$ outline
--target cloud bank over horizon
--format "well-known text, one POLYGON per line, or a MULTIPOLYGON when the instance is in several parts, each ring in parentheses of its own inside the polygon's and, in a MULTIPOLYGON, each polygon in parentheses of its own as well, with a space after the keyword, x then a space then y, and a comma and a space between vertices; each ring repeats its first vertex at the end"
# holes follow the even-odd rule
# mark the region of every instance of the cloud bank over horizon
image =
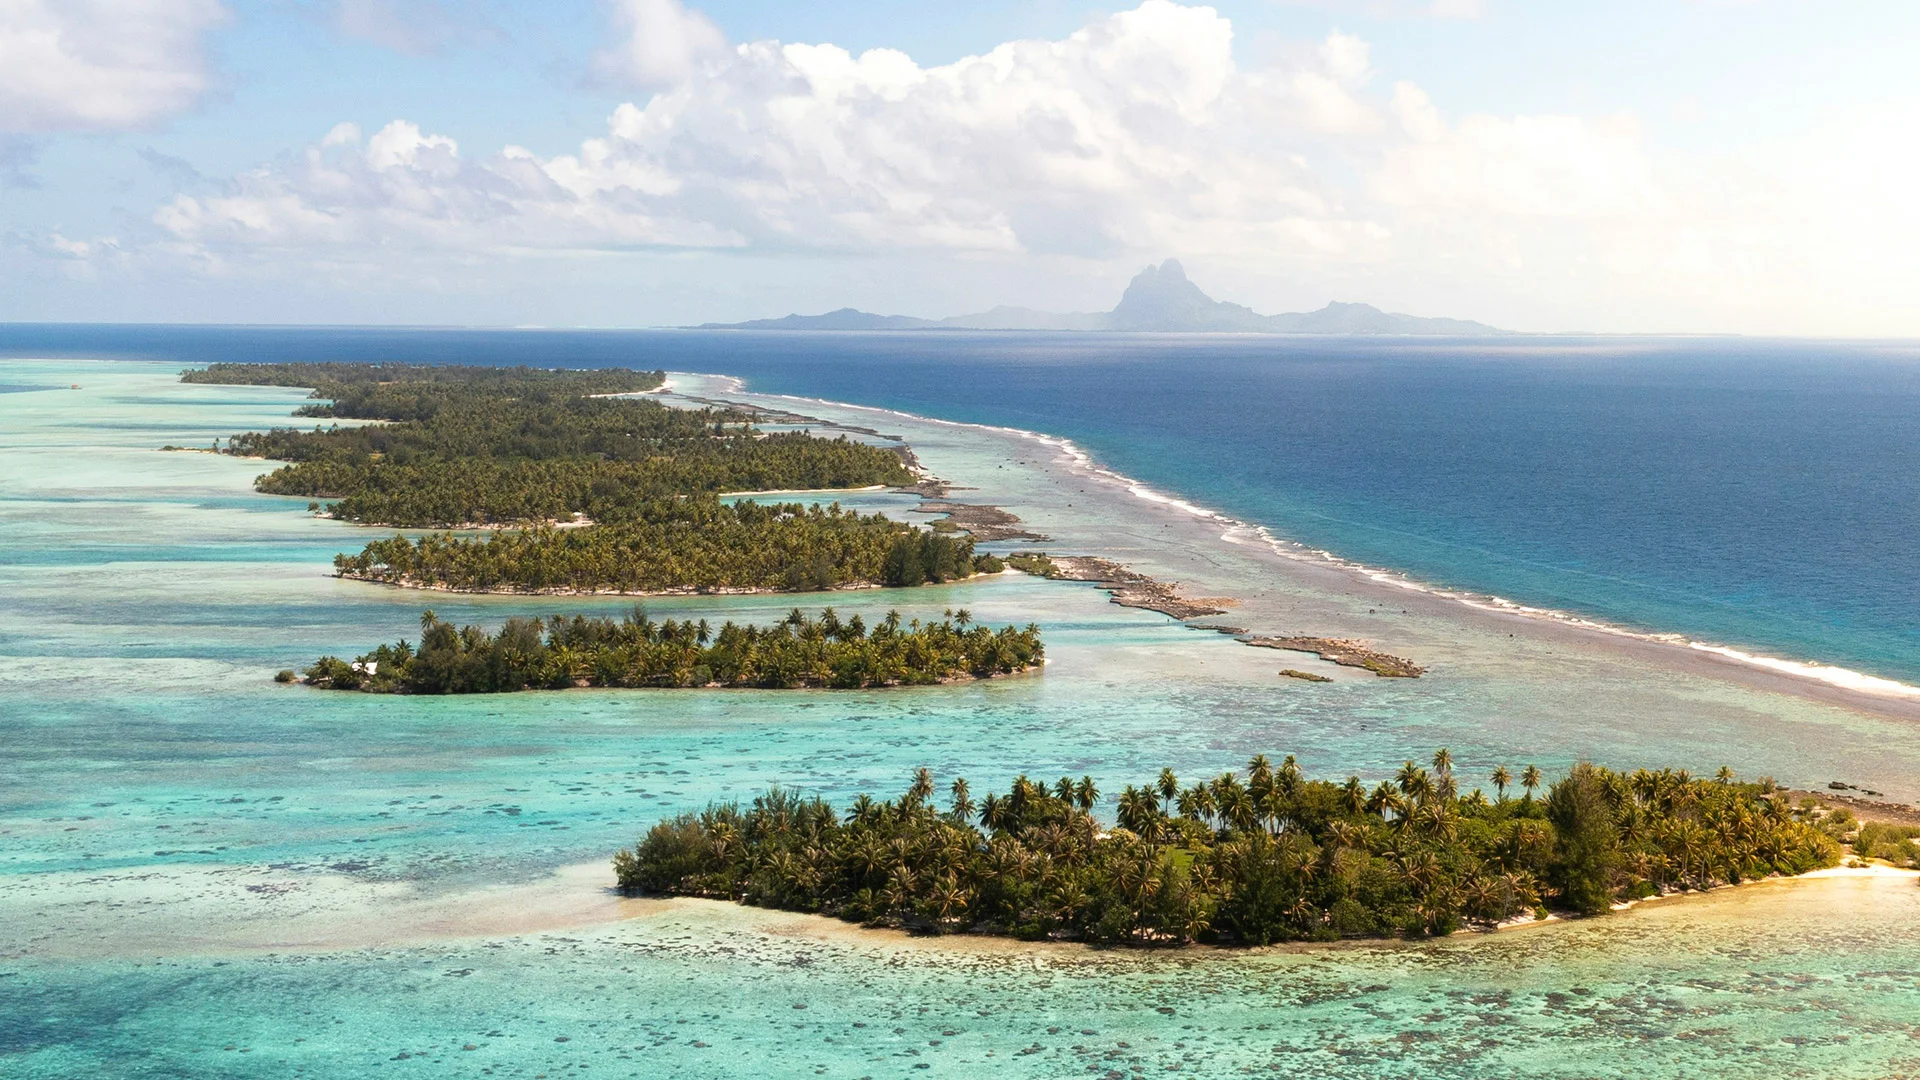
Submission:
MULTIPOLYGON (((619 0, 583 78, 638 91, 570 152, 543 154, 515 144, 476 152, 403 116, 382 117, 369 132, 353 119, 206 190, 181 191, 111 235, 29 237, 34 255, 84 278, 183 275, 208 283, 296 280, 302 289, 449 291, 463 275, 498 291, 564 263, 574 275, 623 259, 675 263, 718 275, 748 263, 753 281, 830 262, 924 276, 925 314, 970 302, 938 292, 946 267, 974 277, 1078 274, 1105 282, 1163 256, 1178 255, 1244 303, 1275 310, 1258 292, 1275 286, 1532 329, 1701 330, 1876 334, 1920 331, 1909 315, 1889 316, 1920 239, 1912 197, 1888 175, 1916 164, 1911 142, 1878 137, 1914 113, 1865 114, 1792 161, 1700 156, 1653 144, 1634 113, 1455 113, 1414 81, 1377 69, 1369 41, 1339 30, 1246 60, 1231 20, 1212 8, 1150 0, 1053 39, 1017 39, 943 65, 922 66, 902 51, 758 40, 731 43, 712 20, 675 0, 619 0)), ((0 74, 0 100, 15 132, 137 126, 193 103, 211 84, 199 38, 226 16, 213 0, 146 0, 146 40, 90 40, 39 0, 0 0, 0 56, 34 56, 31 76, 0 74)), ((737 294, 732 307, 656 314, 651 322, 776 313, 737 294)), ((1477 18, 1479 5, 1440 4, 1429 15, 1477 18)))

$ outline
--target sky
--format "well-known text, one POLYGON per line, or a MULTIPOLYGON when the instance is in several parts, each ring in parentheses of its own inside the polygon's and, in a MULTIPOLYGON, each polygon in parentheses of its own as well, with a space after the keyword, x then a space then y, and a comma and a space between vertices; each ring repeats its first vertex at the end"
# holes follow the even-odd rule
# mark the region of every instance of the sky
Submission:
POLYGON ((670 326, 842 308, 938 317, 1010 304, 1066 311, 1106 310, 1140 267, 1174 256, 1208 293, 1267 312, 1310 310, 1335 299, 1536 331, 1733 333, 1847 337, 1920 337, 1920 5, 1908 0, 1263 0, 926 4, 845 0, 830 5, 718 0, 0 0, 0 320, 570 326, 670 326))

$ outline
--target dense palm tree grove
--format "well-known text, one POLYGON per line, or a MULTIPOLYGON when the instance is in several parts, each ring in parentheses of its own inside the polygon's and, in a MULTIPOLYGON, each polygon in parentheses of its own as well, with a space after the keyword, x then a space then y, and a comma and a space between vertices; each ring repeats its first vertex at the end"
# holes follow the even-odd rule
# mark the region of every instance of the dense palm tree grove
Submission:
POLYGON ((388 421, 382 424, 244 433, 228 441, 227 452, 291 462, 257 481, 260 491, 330 501, 333 515, 360 523, 423 527, 567 520, 579 515, 605 522, 621 520, 658 501, 731 490, 826 489, 913 482, 898 455, 869 445, 799 433, 762 434, 735 410, 673 410, 654 401, 590 396, 658 387, 662 373, 618 370, 549 371, 479 367, 345 364, 257 365, 221 364, 183 376, 197 382, 316 385, 315 395, 334 402, 307 408, 309 414, 388 421))
POLYGON ((357 555, 339 555, 334 561, 337 574, 382 583, 492 592, 612 591, 633 593, 736 590, 809 591, 852 585, 912 586, 1001 570, 998 558, 974 555, 972 538, 938 534, 885 518, 829 507, 699 499, 659 503, 615 525, 568 529, 539 527, 476 538, 437 533, 411 540, 401 535, 370 543, 357 555))
POLYGON ((524 367, 343 362, 234 363, 222 362, 181 373, 183 382, 195 384, 312 387, 316 404, 298 408, 294 416, 397 420, 427 420, 448 406, 471 401, 476 394, 552 402, 587 395, 646 392, 657 388, 665 382, 665 372, 612 368, 588 369, 540 369, 524 367))
POLYGON ((652 621, 639 609, 622 621, 556 616, 550 620, 512 618, 492 635, 477 626, 458 628, 424 612, 418 649, 406 641, 381 646, 351 662, 324 656, 306 671, 307 682, 322 688, 417 694, 485 693, 577 687, 651 687, 858 688, 922 684, 962 678, 985 678, 1025 670, 1044 662, 1039 627, 991 629, 974 623, 968 611, 950 612, 939 622, 903 624, 897 611, 869 629, 858 614, 844 620, 830 607, 815 619, 796 609, 770 628, 726 622, 716 630, 705 621, 652 621))
POLYGON ((722 503, 717 492, 845 488, 912 482, 899 454, 845 439, 759 431, 737 410, 673 410, 653 401, 603 397, 659 387, 662 372, 311 363, 307 364, 219 364, 183 375, 190 382, 314 387, 320 403, 300 409, 300 415, 386 421, 368 425, 245 433, 229 439, 225 452, 289 461, 255 483, 265 493, 305 496, 345 521, 402 526, 518 525, 526 530, 481 540, 448 535, 378 541, 335 562, 341 574, 388 583, 492 591, 814 590, 853 584, 910 586, 999 569, 997 559, 977 568, 969 539, 933 535, 910 525, 837 508, 722 503), (591 524, 566 530, 543 527, 554 522, 591 524))
POLYGON ((886 803, 861 794, 843 816, 822 801, 775 789, 745 808, 730 803, 664 820, 614 862, 618 885, 629 892, 702 896, 935 932, 967 931, 1141 945, 1211 942, 1256 945, 1280 941, 1442 933, 1551 908, 1598 914, 1617 901, 1813 869, 1835 863, 1839 846, 1763 786, 1693 778, 1683 771, 1621 773, 1580 763, 1537 799, 1542 775, 1530 766, 1518 797, 1507 794, 1508 770, 1493 773, 1499 796, 1458 795, 1450 757, 1443 749, 1430 770, 1408 761, 1394 780, 1369 789, 1355 776, 1342 783, 1305 779, 1291 756, 1276 767, 1263 755, 1244 770, 1183 787, 1171 771, 1117 795, 1117 824, 1109 828, 1093 815, 1101 794, 1092 779, 1063 777, 1051 786, 1020 777, 1008 792, 977 798, 963 779, 954 781, 946 810, 934 806, 935 781, 923 768, 903 797, 886 803))

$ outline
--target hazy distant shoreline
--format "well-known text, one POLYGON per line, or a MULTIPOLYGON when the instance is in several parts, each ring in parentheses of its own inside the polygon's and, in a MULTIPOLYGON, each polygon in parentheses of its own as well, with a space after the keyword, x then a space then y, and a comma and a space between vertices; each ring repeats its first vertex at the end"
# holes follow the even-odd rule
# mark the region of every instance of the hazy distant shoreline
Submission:
POLYGON ((1058 313, 1005 305, 980 313, 937 319, 873 314, 848 307, 816 316, 794 315, 735 323, 707 323, 687 329, 833 331, 886 330, 980 330, 1086 332, 1173 332, 1411 336, 1507 336, 1510 332, 1469 320, 1425 317, 1386 312, 1365 303, 1332 302, 1314 312, 1262 315, 1243 305, 1214 300, 1191 282, 1177 260, 1169 259, 1157 266, 1149 266, 1134 277, 1115 308, 1108 312, 1058 313))

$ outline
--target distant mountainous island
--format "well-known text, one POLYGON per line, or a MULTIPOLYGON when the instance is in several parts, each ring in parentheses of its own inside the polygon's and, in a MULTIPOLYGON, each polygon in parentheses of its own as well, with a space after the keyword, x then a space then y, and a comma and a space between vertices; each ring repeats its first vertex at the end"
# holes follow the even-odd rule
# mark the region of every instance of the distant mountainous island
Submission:
POLYGON ((1446 318, 1428 318, 1385 312, 1368 304, 1333 302, 1315 312, 1262 315, 1242 305, 1214 300, 1191 282, 1176 258, 1148 267, 1133 278, 1113 311, 1090 313, 1057 313, 1004 305, 985 312, 936 320, 896 315, 879 315, 848 308, 813 316, 797 315, 735 323, 706 323, 694 329, 779 330, 1025 330, 1390 335, 1496 335, 1510 333, 1478 322, 1446 318))

